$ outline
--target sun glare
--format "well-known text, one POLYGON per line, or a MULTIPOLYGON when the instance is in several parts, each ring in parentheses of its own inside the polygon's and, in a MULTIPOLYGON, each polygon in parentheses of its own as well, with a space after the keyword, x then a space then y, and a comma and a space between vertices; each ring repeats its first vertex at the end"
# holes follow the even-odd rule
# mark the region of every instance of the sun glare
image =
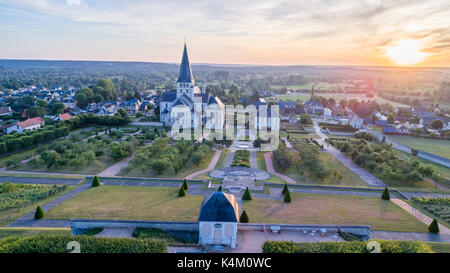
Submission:
POLYGON ((423 60, 428 54, 421 51, 422 47, 417 41, 411 40, 403 40, 398 42, 395 46, 388 48, 386 55, 388 57, 398 65, 410 65, 415 64, 423 60))

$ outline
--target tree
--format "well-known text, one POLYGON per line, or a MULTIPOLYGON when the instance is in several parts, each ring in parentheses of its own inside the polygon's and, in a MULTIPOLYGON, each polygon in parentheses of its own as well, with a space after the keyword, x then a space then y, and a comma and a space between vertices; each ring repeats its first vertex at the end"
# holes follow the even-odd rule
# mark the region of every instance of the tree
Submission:
POLYGON ((438 223, 436 219, 433 219, 433 220, 430 225, 429 224, 428 231, 431 233, 438 233, 440 232, 438 223))
POLYGON ((431 124, 431 128, 432 127, 435 129, 441 129, 443 128, 443 124, 442 120, 436 119, 437 120, 433 120, 431 124))
POLYGON ((282 191, 283 196, 288 190, 288 188, 287 183, 285 183, 283 188, 282 191))
POLYGON ((222 186, 220 185, 217 191, 222 191, 222 186))
POLYGON ((178 194, 179 197, 182 197, 186 196, 186 192, 183 186, 181 186, 179 191, 178 194))
POLYGON ((299 120, 301 124, 312 124, 313 122, 311 116, 307 114, 303 114, 301 115, 300 116, 300 120, 299 120))
POLYGON ((87 107, 88 103, 88 99, 85 93, 81 93, 77 92, 76 96, 75 94, 75 99, 78 107, 83 108, 87 107))
POLYGON ((97 176, 95 176, 92 182, 92 187, 97 187, 101 185, 101 184, 97 176))
POLYGON ((291 202, 291 198, 289 190, 287 190, 284 196, 284 202, 289 203, 291 202))
POLYGON ((387 118, 387 122, 390 124, 393 124, 395 119, 395 118, 394 114, 390 113, 392 114, 389 114, 387 118))
POLYGON ((41 219, 45 216, 45 214, 43 210, 40 206, 37 206, 35 213, 35 218, 36 220, 41 219))
POLYGON ((50 104, 50 114, 54 115, 63 113, 65 108, 65 105, 63 103, 59 102, 55 102, 50 104))
POLYGON ((242 198, 244 200, 252 200, 252 197, 250 192, 248 188, 249 187, 247 187, 242 198))
POLYGON ((385 188, 385 189, 382 194, 381 199, 386 200, 390 200, 390 195, 388 189, 389 188, 385 188))
POLYGON ((186 179, 184 179, 183 184, 183 188, 187 191, 189 188, 188 183, 186 179))
POLYGON ((247 223, 249 222, 249 218, 245 210, 244 209, 240 217, 239 221, 242 223, 247 223))

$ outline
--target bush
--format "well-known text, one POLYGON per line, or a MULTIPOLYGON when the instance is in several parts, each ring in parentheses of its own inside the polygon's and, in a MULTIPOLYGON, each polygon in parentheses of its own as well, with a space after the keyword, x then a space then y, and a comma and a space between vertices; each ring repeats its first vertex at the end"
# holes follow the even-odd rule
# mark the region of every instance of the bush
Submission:
POLYGON ((188 183, 186 179, 184 179, 183 184, 183 188, 187 191, 189 188, 188 183))
POLYGON ((390 200, 390 196, 389 192, 387 188, 386 187, 381 196, 381 199, 386 200, 390 200))
POLYGON ((167 252, 167 245, 165 241, 161 240, 137 239, 113 238, 107 238, 88 236, 78 236, 61 235, 57 236, 37 236, 21 238, 17 237, 10 237, 6 239, 0 240, 0 253, 68 253, 72 250, 68 250, 67 246, 69 242, 74 241, 78 242, 81 247, 80 249, 81 253, 162 253, 167 252))
POLYGON ((222 185, 220 185, 217 191, 222 191, 222 185))
POLYGON ((291 202, 291 198, 289 190, 287 190, 284 196, 284 202, 289 203, 291 202))
POLYGON ((286 193, 288 190, 287 182, 286 184, 285 182, 283 189, 282 188, 282 193, 283 195, 286 194, 286 193))
POLYGON ((97 176, 95 176, 92 182, 92 187, 97 187, 101 185, 101 184, 97 176))
POLYGON ((179 198, 180 197, 182 197, 186 196, 186 192, 183 186, 181 187, 180 188, 180 189, 178 193, 179 198))
POLYGON ((250 192, 248 188, 249 187, 247 187, 242 198, 244 200, 252 200, 252 197, 250 192))
POLYGON ((239 221, 242 223, 247 223, 249 222, 249 218, 245 210, 244 209, 240 217, 239 221))
POLYGON ((429 224, 428 231, 431 233, 438 233, 440 232, 438 223, 436 219, 433 219, 433 220, 430 225, 429 224))
POLYGON ((42 219, 45 215, 44 211, 43 210, 40 206, 37 206, 35 213, 35 219, 42 219))
MULTIPOLYGON (((262 245, 263 253, 367 253, 371 252, 367 248, 367 242, 359 241, 337 242, 309 242, 299 243, 284 241, 267 241, 262 245)), ((376 241, 380 243, 382 253, 432 253, 430 246, 422 242, 408 241, 400 241, 378 240, 376 241)))

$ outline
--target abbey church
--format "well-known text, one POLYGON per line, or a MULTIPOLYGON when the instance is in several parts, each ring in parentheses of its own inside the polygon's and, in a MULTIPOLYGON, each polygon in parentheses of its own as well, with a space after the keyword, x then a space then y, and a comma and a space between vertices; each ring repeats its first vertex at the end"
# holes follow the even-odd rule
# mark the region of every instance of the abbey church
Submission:
MULTIPOLYGON (((173 108, 180 105, 188 108, 191 112, 191 127, 196 126, 194 119, 194 110, 201 109, 202 113, 207 107, 216 106, 220 115, 217 117, 219 121, 219 127, 223 127, 225 116, 225 106, 218 97, 210 95, 211 94, 205 92, 205 85, 203 84, 201 89, 196 85, 189 61, 186 44, 185 43, 181 65, 177 82, 177 92, 165 92, 161 95, 160 104, 160 121, 166 126, 171 126, 177 118, 172 112, 173 108)), ((202 126, 204 126, 206 122, 206 117, 201 118, 202 126)), ((218 113, 211 113, 212 117, 218 113)), ((219 129, 214 126, 211 128, 219 129)))

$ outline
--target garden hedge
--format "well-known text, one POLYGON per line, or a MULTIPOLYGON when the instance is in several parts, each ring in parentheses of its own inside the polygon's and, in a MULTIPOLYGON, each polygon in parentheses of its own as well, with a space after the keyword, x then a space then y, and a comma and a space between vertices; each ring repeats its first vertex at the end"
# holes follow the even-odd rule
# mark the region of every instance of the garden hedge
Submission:
MULTIPOLYGON (((371 252, 367 248, 367 242, 362 241, 340 242, 311 242, 297 243, 290 241, 266 241, 263 246, 263 253, 367 253, 371 252)), ((422 242, 406 241, 375 240, 380 243, 381 253, 432 253, 430 246, 422 242)))
POLYGON ((115 238, 106 238, 87 236, 81 235, 83 236, 54 235, 56 236, 37 236, 21 238, 17 237, 11 237, 1 240, 0 241, 0 253, 68 253, 71 251, 67 249, 67 244, 72 241, 79 242, 81 253, 163 253, 167 252, 167 246, 165 241, 161 240, 137 239, 115 238))

